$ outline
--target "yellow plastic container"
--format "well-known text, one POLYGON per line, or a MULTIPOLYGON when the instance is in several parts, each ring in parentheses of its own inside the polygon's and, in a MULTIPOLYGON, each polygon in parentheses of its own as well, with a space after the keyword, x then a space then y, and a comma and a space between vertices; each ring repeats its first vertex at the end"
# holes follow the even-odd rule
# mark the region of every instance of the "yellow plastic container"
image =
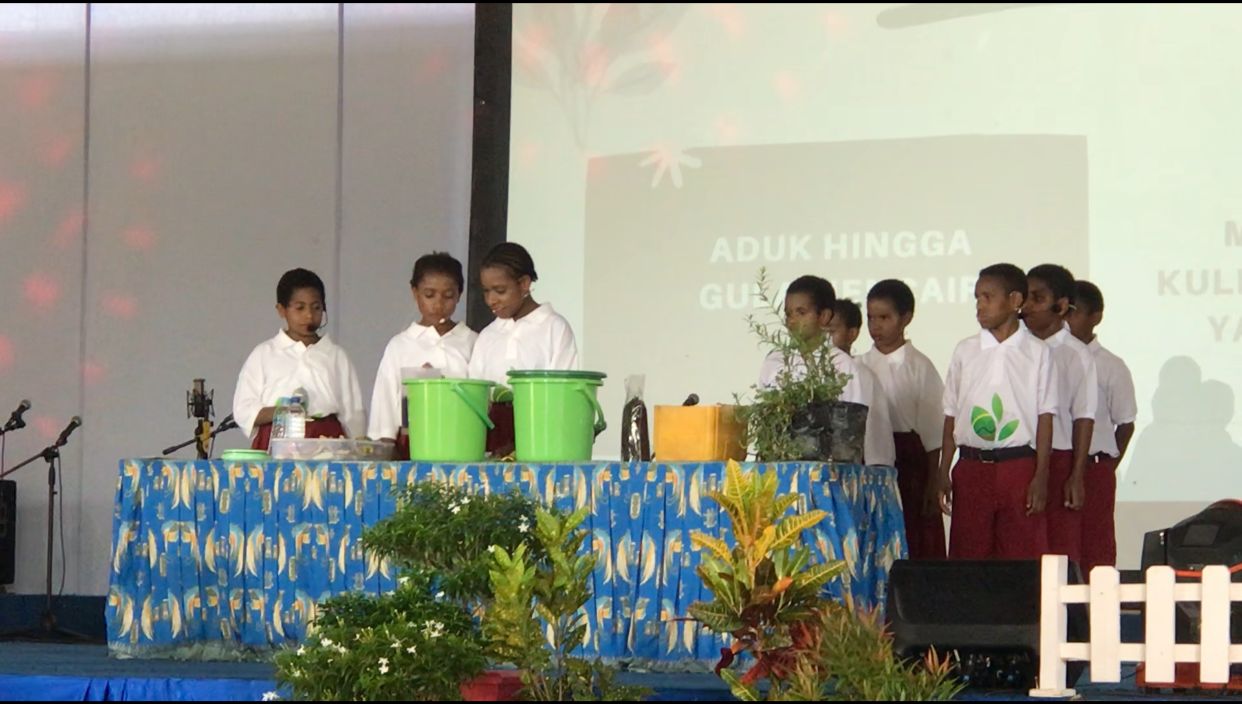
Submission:
POLYGON ((677 406, 657 406, 655 410, 654 456, 657 461, 672 462, 744 460, 746 456, 746 449, 743 445, 745 434, 744 424, 736 417, 737 406, 731 405, 677 406))

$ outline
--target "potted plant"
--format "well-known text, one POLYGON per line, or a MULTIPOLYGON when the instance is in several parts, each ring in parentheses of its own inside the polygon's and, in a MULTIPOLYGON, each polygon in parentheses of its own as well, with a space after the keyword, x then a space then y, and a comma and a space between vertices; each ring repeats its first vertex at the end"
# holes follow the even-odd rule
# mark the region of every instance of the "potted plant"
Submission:
POLYGON ((760 269, 757 281, 758 297, 773 320, 762 321, 749 314, 746 321, 763 348, 781 361, 781 368, 772 384, 751 386, 753 401, 744 405, 739 398, 740 415, 747 428, 747 442, 761 461, 810 460, 861 463, 867 408, 859 404, 838 401, 851 376, 837 369, 832 357, 845 353, 835 349, 825 331, 819 329, 803 332, 785 325, 783 303, 772 295, 766 269, 760 269))
POLYGON ((399 570, 398 588, 392 593, 377 597, 351 593, 325 600, 304 643, 276 654, 277 680, 298 700, 445 700, 480 694, 494 698, 501 689, 513 695, 521 684, 512 670, 504 674, 484 673, 490 653, 479 618, 492 598, 489 570, 492 559, 490 550, 523 551, 541 560, 544 553, 533 532, 536 512, 534 501, 518 493, 484 496, 438 482, 419 482, 401 491, 396 512, 366 531, 362 540, 371 560, 386 559, 399 570))
POLYGON ((902 663, 893 656, 891 641, 872 614, 860 615, 823 597, 825 585, 846 569, 843 561, 813 564, 808 548, 801 545, 800 534, 826 518, 822 510, 789 513, 800 497, 796 494, 779 496, 776 472, 743 471, 735 461, 727 463, 725 487, 708 495, 723 508, 732 523, 732 546, 719 537, 695 531, 691 542, 703 551, 698 573, 713 594, 713 600, 692 604, 689 615, 714 632, 730 635, 734 643, 723 651, 716 670, 738 699, 749 701, 760 699, 759 684, 766 681, 768 700, 931 700, 951 698, 961 689, 949 679, 949 664, 931 655, 925 664, 902 663), (729 668, 742 653, 753 659, 741 677, 729 668))
POLYGON ((483 619, 483 629, 493 655, 517 666, 526 699, 541 701, 640 700, 649 693, 646 689, 615 684, 616 669, 597 659, 587 660, 572 654, 586 643, 587 617, 584 608, 591 597, 590 582, 597 556, 581 553, 588 532, 580 526, 588 513, 583 508, 567 516, 539 509, 534 534, 546 557, 538 560, 525 544, 511 551, 499 546, 494 550, 490 576, 494 598, 483 619))

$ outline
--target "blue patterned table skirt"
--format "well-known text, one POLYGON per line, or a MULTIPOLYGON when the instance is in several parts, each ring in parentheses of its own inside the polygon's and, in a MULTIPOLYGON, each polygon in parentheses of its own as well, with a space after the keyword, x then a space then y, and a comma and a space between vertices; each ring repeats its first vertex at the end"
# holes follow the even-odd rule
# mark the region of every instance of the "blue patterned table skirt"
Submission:
MULTIPOLYGON (((727 641, 684 618, 691 603, 711 596, 695 572, 700 557, 689 541, 692 531, 729 532, 721 523, 723 512, 706 495, 723 484, 724 463, 598 463, 563 465, 274 462, 265 464, 212 461, 122 460, 113 526, 110 584, 106 612, 110 652, 121 657, 239 658, 301 640, 320 600, 350 590, 378 595, 396 586, 391 565, 363 551, 357 541, 364 530, 395 511, 394 488, 431 478, 487 493, 518 487, 529 496, 567 511, 588 506, 589 549, 599 556, 588 611, 592 654, 658 668, 685 661, 714 661, 727 641)), ((894 468, 783 462, 776 465, 782 492, 803 495, 800 507, 824 509, 829 517, 802 537, 818 560, 845 559, 851 569, 829 587, 834 596, 859 609, 882 607, 889 567, 906 554, 905 534, 894 468)))

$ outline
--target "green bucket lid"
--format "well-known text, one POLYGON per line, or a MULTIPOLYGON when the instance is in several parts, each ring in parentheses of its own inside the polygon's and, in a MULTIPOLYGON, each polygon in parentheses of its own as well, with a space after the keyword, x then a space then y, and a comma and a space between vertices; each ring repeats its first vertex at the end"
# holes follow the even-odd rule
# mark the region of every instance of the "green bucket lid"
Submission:
POLYGON ((607 377, 603 372, 567 370, 513 370, 508 372, 508 377, 513 380, 557 379, 562 380, 577 380, 600 381, 607 377))
POLYGON ((227 450, 222 453, 221 459, 228 461, 252 461, 265 462, 270 460, 270 455, 266 452, 260 450, 246 449, 236 449, 232 450, 227 450))

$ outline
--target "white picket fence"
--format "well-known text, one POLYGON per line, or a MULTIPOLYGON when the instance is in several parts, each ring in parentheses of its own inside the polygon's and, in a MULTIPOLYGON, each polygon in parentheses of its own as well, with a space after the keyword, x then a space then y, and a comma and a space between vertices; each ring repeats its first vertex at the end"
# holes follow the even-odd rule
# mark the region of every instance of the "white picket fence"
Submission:
POLYGON ((1242 645, 1230 644, 1231 601, 1242 601, 1242 584, 1232 584, 1227 566, 1206 566, 1199 583, 1176 583, 1174 570, 1167 566, 1153 566, 1147 570, 1145 583, 1121 585, 1117 569, 1099 565, 1091 571, 1088 585, 1069 585, 1067 557, 1046 554, 1042 559, 1040 669, 1037 688, 1029 692, 1036 697, 1073 697, 1074 690, 1066 688, 1066 662, 1089 661, 1089 678, 1094 682, 1120 682, 1122 662, 1145 663, 1146 683, 1173 683, 1176 663, 1198 663, 1201 683, 1227 683, 1231 664, 1242 662, 1242 645), (1196 644, 1175 644, 1175 602, 1199 602, 1201 606, 1200 643, 1196 644), (1145 604, 1145 643, 1121 643, 1121 604, 1145 604), (1089 609, 1089 643, 1067 643, 1068 604, 1087 604, 1089 609))

